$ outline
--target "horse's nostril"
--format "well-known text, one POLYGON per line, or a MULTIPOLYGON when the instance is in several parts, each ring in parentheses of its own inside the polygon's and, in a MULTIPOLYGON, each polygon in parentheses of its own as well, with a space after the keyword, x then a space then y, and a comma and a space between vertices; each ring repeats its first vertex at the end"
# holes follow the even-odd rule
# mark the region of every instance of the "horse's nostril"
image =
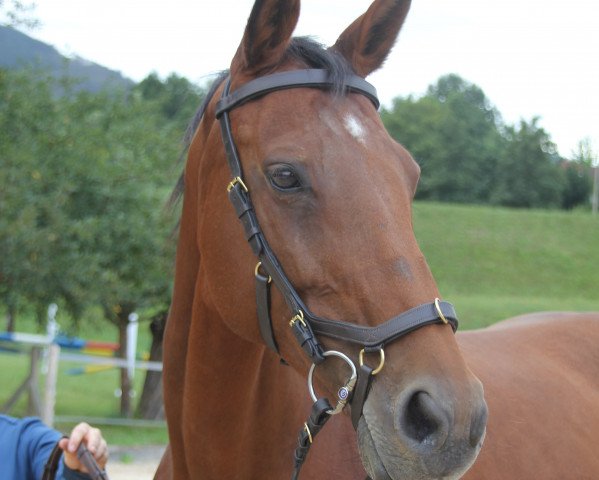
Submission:
POLYGON ((410 397, 403 412, 400 425, 406 436, 420 443, 430 444, 432 446, 438 444, 439 436, 447 432, 447 421, 444 413, 432 397, 426 392, 422 391, 418 391, 410 397))

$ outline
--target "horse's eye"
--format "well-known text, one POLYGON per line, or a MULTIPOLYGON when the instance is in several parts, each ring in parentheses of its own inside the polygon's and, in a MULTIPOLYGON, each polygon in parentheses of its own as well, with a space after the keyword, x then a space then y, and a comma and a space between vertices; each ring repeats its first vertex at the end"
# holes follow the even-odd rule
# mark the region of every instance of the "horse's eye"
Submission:
POLYGON ((296 189, 302 186, 298 175, 292 167, 288 165, 275 165, 268 169, 268 176, 272 185, 278 189, 287 190, 296 189))

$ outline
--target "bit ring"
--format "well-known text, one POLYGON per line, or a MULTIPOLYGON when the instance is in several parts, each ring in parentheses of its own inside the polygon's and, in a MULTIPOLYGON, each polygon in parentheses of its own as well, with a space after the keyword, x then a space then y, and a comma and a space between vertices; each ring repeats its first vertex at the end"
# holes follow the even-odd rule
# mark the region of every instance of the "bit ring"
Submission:
MULTIPOLYGON (((334 415, 340 413, 347 403, 350 397, 357 380, 357 373, 355 365, 348 356, 340 352, 332 350, 330 350, 323 353, 324 358, 334 356, 342 359, 351 367, 351 375, 344 385, 338 390, 338 401, 336 407, 326 412, 330 415, 334 415)), ((308 387, 311 398, 315 403, 317 400, 317 396, 314 390, 313 383, 313 373, 317 364, 312 364, 309 371, 308 378, 308 387)))

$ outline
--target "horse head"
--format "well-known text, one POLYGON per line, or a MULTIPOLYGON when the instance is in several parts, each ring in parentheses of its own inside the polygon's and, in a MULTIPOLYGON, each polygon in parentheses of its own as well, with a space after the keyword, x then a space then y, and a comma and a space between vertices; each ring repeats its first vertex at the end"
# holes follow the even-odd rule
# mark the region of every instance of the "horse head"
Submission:
MULTIPOLYGON (((378 0, 343 32, 333 46, 327 50, 307 39, 291 38, 299 15, 299 0, 257 0, 253 8, 243 38, 231 64, 227 81, 218 82, 190 148, 185 193, 195 199, 188 213, 195 219, 189 224, 182 222, 181 241, 197 247, 203 300, 235 336, 263 349, 263 341, 255 314, 254 274, 256 259, 226 198, 225 185, 250 197, 258 228, 276 257, 262 274, 275 276, 275 266, 281 269, 295 293, 287 295, 274 287, 270 306, 273 334, 280 356, 304 377, 314 359, 306 356, 289 321, 298 314, 290 308, 297 301, 314 316, 363 327, 370 333, 389 319, 423 305, 444 316, 434 298, 441 296, 415 238, 410 207, 419 178, 419 167, 406 149, 394 141, 385 130, 367 87, 359 81, 381 66, 392 47, 409 10, 410 0, 378 0), (229 109, 216 106, 218 97, 227 99, 257 79, 308 69, 328 72, 326 87, 295 85, 261 91, 229 109), (219 126, 213 118, 225 113, 244 176, 232 181, 219 126)), ((487 413, 481 384, 465 364, 450 325, 438 321, 434 321, 384 344, 384 348, 362 351, 359 342, 347 342, 340 335, 316 336, 322 350, 343 352, 350 360, 383 367, 373 380, 356 422, 360 454, 366 471, 374 480, 458 478, 473 464, 483 442, 487 413)), ((348 369, 343 361, 328 359, 314 370, 315 390, 332 398, 347 379, 348 369)), ((253 225, 246 226, 246 236, 251 237, 253 225)), ((177 269, 189 269, 180 258, 177 269)))

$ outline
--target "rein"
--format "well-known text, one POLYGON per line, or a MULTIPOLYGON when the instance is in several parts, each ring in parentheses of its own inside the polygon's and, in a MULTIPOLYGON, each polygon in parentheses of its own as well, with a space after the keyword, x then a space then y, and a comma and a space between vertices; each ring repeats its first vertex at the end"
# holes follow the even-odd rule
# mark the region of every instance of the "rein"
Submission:
MULTIPOLYGON (((457 316, 451 304, 437 299, 432 303, 424 304, 409 310, 375 327, 368 327, 319 317, 308 309, 291 283, 270 247, 260 226, 252 203, 249 190, 244 182, 242 165, 232 134, 229 112, 245 103, 277 90, 296 88, 332 89, 334 85, 325 69, 304 69, 272 74, 252 80, 230 93, 231 77, 227 79, 224 90, 216 108, 216 117, 220 123, 222 138, 232 179, 227 188, 229 198, 243 227, 246 239, 258 261, 255 269, 257 309, 260 331, 266 345, 275 352, 280 353, 274 334, 270 312, 270 290, 272 283, 279 289, 287 305, 294 314, 289 323, 297 341, 313 363, 308 376, 309 391, 314 403, 310 417, 299 434, 298 445, 295 454, 295 467, 292 479, 296 479, 314 438, 331 416, 341 412, 346 404, 350 402, 352 424, 356 430, 373 378, 382 370, 385 361, 384 346, 389 343, 423 326, 438 323, 449 324, 455 333, 458 326, 457 316), (314 368, 333 355, 347 362, 352 372, 345 385, 339 389, 337 405, 333 408, 326 398, 318 398, 313 388, 312 381, 314 368), (335 351, 325 351, 317 339, 316 334, 362 346, 359 356, 359 370, 345 354, 335 351), (379 365, 373 369, 364 363, 364 354, 379 353, 379 365)), ((378 110, 379 104, 375 88, 358 75, 349 75, 345 81, 345 91, 365 95, 378 110)))
MULTIPOLYGON (((109 480, 108 476, 105 470, 101 469, 90 452, 82 442, 77 449, 77 456, 81 463, 86 467, 88 471, 87 475, 93 480, 109 480)), ((45 465, 42 480, 55 480, 59 464, 62 454, 62 450, 59 446, 59 442, 57 442, 50 455, 45 465)), ((69 438, 65 436, 61 438, 69 438)))

